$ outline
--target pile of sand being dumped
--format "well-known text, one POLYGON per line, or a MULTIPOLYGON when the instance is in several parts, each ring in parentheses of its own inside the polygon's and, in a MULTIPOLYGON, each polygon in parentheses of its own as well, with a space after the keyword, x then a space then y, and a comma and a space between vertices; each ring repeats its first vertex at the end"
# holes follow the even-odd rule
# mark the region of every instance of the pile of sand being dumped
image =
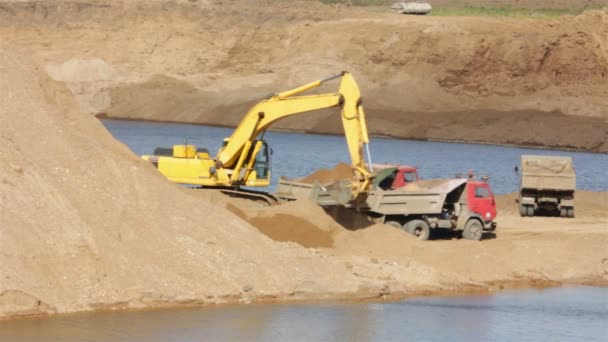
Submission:
POLYGON ((296 244, 272 241, 244 220, 222 206, 167 181, 149 164, 140 159, 110 135, 97 120, 78 112, 71 96, 64 86, 50 79, 20 50, 0 42, 0 160, 0 309, 0 318, 51 313, 61 313, 101 309, 138 308, 181 304, 186 305, 264 300, 301 300, 307 298, 365 297, 384 293, 387 286, 405 292, 405 280, 398 265, 380 267, 367 259, 353 260, 317 254, 296 244), (391 281, 386 281, 386 274, 395 273, 391 281))
POLYGON ((330 169, 320 169, 307 176, 297 180, 298 182, 307 183, 311 183, 318 182, 324 184, 335 182, 335 181, 351 179, 355 176, 351 165, 344 163, 338 163, 334 168, 330 169))

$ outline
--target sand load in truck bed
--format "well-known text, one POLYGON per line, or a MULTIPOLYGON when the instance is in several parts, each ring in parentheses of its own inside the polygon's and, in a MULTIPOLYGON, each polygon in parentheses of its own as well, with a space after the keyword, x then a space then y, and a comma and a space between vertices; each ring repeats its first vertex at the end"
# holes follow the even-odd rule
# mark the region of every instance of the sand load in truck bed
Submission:
POLYGON ((317 182, 323 184, 331 183, 335 181, 352 179, 354 175, 353 170, 351 166, 345 163, 338 163, 334 168, 330 169, 320 169, 303 178, 293 180, 302 183, 307 183, 311 184, 317 182))

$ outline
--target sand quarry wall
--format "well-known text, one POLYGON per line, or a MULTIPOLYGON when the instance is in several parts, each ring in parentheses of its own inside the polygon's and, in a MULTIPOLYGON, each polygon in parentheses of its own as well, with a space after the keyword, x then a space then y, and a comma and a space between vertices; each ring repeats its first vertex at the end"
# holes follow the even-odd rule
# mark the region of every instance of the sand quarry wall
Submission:
MULTIPOLYGON (((477 17, 416 17, 371 12, 360 8, 323 5, 314 1, 228 1, 12 1, 0 1, 0 33, 4 39, 24 48, 36 57, 53 79, 66 83, 84 112, 124 118, 177 121, 235 126, 249 107, 264 96, 345 70, 351 71, 360 83, 368 113, 369 128, 374 134, 419 139, 460 140, 607 152, 608 82, 608 12, 600 10, 548 20, 477 17)), ((340 133, 339 117, 334 110, 287 119, 275 128, 328 133, 340 133)), ((336 89, 336 84, 321 89, 328 92, 336 89)))

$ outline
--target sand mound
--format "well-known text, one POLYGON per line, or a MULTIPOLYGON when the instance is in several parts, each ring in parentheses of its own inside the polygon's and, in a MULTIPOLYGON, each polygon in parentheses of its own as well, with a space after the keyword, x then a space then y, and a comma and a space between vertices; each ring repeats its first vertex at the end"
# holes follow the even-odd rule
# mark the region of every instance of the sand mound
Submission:
POLYGON ((310 248, 329 247, 333 247, 333 239, 330 233, 320 229, 309 221, 290 215, 282 214, 278 214, 270 217, 257 217, 250 220, 250 223, 258 228, 265 235, 276 241, 285 242, 287 241, 294 242, 304 247, 310 248))
POLYGON ((350 179, 354 177, 354 173, 351 165, 344 163, 338 163, 334 168, 330 169, 320 169, 305 177, 297 180, 298 182, 309 183, 320 182, 318 183, 325 184, 330 183, 341 180, 350 179))
MULTIPOLYGON (((248 216, 249 222, 270 238, 276 241, 289 241, 294 242, 304 247, 310 247, 315 248, 324 247, 328 248, 333 246, 333 235, 343 229, 340 225, 333 220, 323 209, 310 200, 304 199, 299 200, 261 209, 248 216)), ((246 216, 249 211, 244 208, 249 204, 241 201, 240 206, 237 210, 231 209, 246 216)))

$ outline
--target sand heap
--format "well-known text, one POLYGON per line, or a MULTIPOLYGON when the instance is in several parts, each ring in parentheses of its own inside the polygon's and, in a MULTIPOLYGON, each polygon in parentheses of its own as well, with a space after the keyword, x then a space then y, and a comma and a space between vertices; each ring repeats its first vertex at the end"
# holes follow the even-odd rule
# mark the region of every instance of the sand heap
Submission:
POLYGON ((317 182, 323 184, 331 183, 342 180, 348 180, 354 178, 354 172, 352 166, 348 164, 344 163, 338 163, 334 168, 328 169, 320 169, 300 179, 295 180, 304 183, 312 183, 317 182))
POLYGON ((51 80, 18 49, 0 45, 0 200, 0 317, 130 307, 270 300, 377 295, 386 292, 387 285, 404 292, 406 284, 416 284, 406 266, 372 264, 367 257, 359 259, 330 257, 291 243, 275 242, 230 211, 167 181, 150 165, 137 157, 110 135, 97 120, 78 112, 67 88, 51 80), (389 281, 385 274, 396 273, 389 281))

